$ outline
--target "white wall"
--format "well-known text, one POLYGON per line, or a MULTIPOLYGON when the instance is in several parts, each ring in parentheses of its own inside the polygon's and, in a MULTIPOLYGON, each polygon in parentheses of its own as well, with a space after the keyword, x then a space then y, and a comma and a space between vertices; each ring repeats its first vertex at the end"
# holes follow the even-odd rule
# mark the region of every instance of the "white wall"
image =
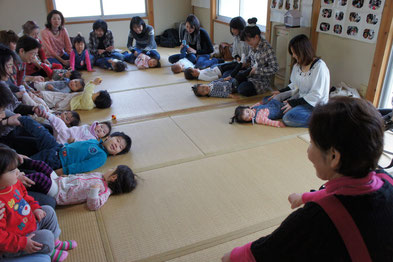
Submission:
POLYGON ((362 86, 364 87, 368 85, 376 44, 372 44, 343 38, 327 34, 319 33, 317 49, 317 55, 322 57, 321 58, 325 61, 329 68, 331 76, 331 85, 335 85, 341 81, 344 81, 352 87, 356 88, 362 91, 362 86))
POLYGON ((201 7, 194 6, 194 13, 198 18, 202 27, 206 30, 209 35, 210 35, 210 9, 201 7))
MULTIPOLYGON (((35 20, 43 29, 46 19, 47 13, 45 0, 0 0, 0 30, 13 30, 18 33, 21 32, 21 25, 28 20, 35 20)), ((165 29, 173 27, 175 22, 184 21, 191 12, 191 0, 154 0, 154 15, 155 31, 156 35, 161 34, 165 29)), ((114 22, 108 22, 108 27, 114 32, 115 46, 118 47, 126 47, 129 28, 129 21, 116 21, 114 22)), ((66 26, 70 36, 74 36, 80 31, 87 39, 89 34, 92 29, 92 23, 83 23, 81 24, 71 24, 66 26)))

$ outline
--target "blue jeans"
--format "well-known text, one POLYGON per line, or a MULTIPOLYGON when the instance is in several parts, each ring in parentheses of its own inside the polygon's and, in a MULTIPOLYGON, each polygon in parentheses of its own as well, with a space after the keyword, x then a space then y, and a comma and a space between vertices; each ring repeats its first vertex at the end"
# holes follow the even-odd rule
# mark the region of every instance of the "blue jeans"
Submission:
POLYGON ((299 105, 295 107, 290 110, 284 115, 282 119, 284 123, 286 126, 297 127, 308 127, 309 122, 311 114, 313 110, 312 106, 308 104, 302 104, 304 105, 299 105))
POLYGON ((238 87, 237 90, 239 94, 245 96, 250 97, 248 96, 253 96, 257 95, 257 92, 255 88, 253 83, 248 81, 244 81, 246 82, 242 82, 238 87))
POLYGON ((283 103, 277 100, 273 99, 269 101, 266 99, 269 97, 265 97, 263 100, 263 104, 260 105, 255 107, 254 108, 258 110, 261 109, 269 109, 269 113, 268 118, 272 120, 274 120, 281 119, 283 116, 283 110, 280 109, 285 105, 283 103))
POLYGON ((96 58, 94 65, 99 66, 99 67, 104 69, 108 69, 112 67, 108 60, 114 59, 118 59, 119 60, 124 61, 124 57, 121 53, 117 52, 112 52, 110 56, 106 57, 102 57, 96 58))
POLYGON ((183 46, 180 51, 180 54, 171 55, 168 59, 168 61, 172 64, 176 63, 177 62, 181 59, 186 58, 191 62, 194 64, 195 64, 197 59, 196 55, 191 53, 187 53, 188 46, 183 46))
MULTIPOLYGON (((62 64, 64 67, 64 64, 63 64, 55 58, 47 58, 50 63, 53 64, 53 63, 62 64)), ((64 52, 62 56, 60 57, 65 60, 69 60, 70 58, 69 54, 68 54, 64 52)))
MULTIPOLYGON (((143 53, 154 59, 160 60, 160 55, 157 50, 147 50, 133 49, 133 51, 137 51, 139 53, 143 53)), ((137 56, 134 55, 133 52, 130 53, 126 52, 125 52, 121 54, 125 55, 124 56, 124 61, 128 62, 129 63, 134 64, 137 57, 137 56)))
POLYGON ((208 54, 204 54, 206 55, 199 55, 197 56, 197 60, 195 66, 195 68, 202 69, 204 69, 218 64, 219 62, 220 61, 216 58, 214 58, 210 59, 210 55, 208 54))
POLYGON ((41 160, 47 163, 54 170, 58 169, 62 167, 60 159, 58 155, 59 150, 64 146, 58 143, 45 127, 28 116, 22 116, 18 118, 20 122, 24 128, 28 133, 36 139, 37 143, 38 153, 37 153, 30 157, 35 160, 41 160))

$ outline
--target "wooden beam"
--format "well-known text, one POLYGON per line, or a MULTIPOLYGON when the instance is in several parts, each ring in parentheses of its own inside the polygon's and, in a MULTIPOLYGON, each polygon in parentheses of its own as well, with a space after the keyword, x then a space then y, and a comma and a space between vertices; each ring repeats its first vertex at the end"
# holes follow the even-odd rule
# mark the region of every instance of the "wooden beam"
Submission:
POLYGON ((47 13, 52 12, 50 11, 54 10, 53 0, 46 0, 46 3, 47 13))
POLYGON ((265 38, 270 44, 271 42, 271 29, 272 31, 271 25, 272 27, 270 19, 271 13, 271 8, 270 10, 271 2, 273 0, 268 0, 267 3, 267 12, 266 25, 266 29, 265 38))
POLYGON ((317 29, 319 14, 321 5, 321 1, 319 0, 315 0, 313 1, 312 10, 311 25, 310 40, 313 48, 316 53, 317 49, 318 37, 319 33, 315 30, 317 29))
POLYGON ((154 9, 153 0, 148 0, 147 6, 148 24, 152 26, 153 28, 154 26, 154 9))
POLYGON ((369 80, 368 87, 366 93, 366 99, 372 102, 377 107, 379 102, 383 84, 389 59, 393 38, 393 1, 385 1, 385 4, 381 20, 374 56, 372 67, 369 80))
MULTIPOLYGON (((66 20, 65 24, 67 25, 72 24, 80 24, 89 23, 93 23, 97 20, 84 20, 82 21, 73 21, 67 22, 66 20)), ((106 22, 124 21, 129 21, 131 20, 131 16, 130 18, 119 18, 105 19, 106 22)), ((150 18, 148 17, 141 17, 142 19, 147 20, 150 18)), ((149 23, 150 25, 150 22, 149 23)))
POLYGON ((214 21, 217 17, 216 6, 216 0, 210 0, 210 37, 213 44, 214 42, 214 21))

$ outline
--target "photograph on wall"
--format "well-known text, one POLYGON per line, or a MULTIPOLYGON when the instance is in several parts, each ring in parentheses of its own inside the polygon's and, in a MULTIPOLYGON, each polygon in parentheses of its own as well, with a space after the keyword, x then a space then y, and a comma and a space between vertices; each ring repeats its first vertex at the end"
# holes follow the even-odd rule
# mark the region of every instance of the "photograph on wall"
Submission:
POLYGON ((300 1, 302 0, 272 0, 271 4, 271 8, 272 10, 286 12, 290 10, 300 10, 300 1))
POLYGON ((372 43, 376 42, 376 39, 378 34, 384 2, 386 0, 321 0, 321 7, 318 21, 317 30, 318 32, 330 34, 346 38, 372 43))

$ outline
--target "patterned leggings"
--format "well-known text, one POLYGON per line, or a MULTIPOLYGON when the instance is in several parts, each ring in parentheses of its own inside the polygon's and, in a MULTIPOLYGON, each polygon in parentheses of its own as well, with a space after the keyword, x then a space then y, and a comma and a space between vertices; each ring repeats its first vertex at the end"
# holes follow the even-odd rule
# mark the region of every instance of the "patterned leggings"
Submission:
POLYGON ((18 167, 25 172, 25 176, 35 182, 35 185, 32 185, 29 189, 29 190, 42 193, 47 194, 52 184, 51 175, 53 171, 53 169, 44 162, 39 160, 25 159, 24 160, 23 164, 22 164, 18 167))

